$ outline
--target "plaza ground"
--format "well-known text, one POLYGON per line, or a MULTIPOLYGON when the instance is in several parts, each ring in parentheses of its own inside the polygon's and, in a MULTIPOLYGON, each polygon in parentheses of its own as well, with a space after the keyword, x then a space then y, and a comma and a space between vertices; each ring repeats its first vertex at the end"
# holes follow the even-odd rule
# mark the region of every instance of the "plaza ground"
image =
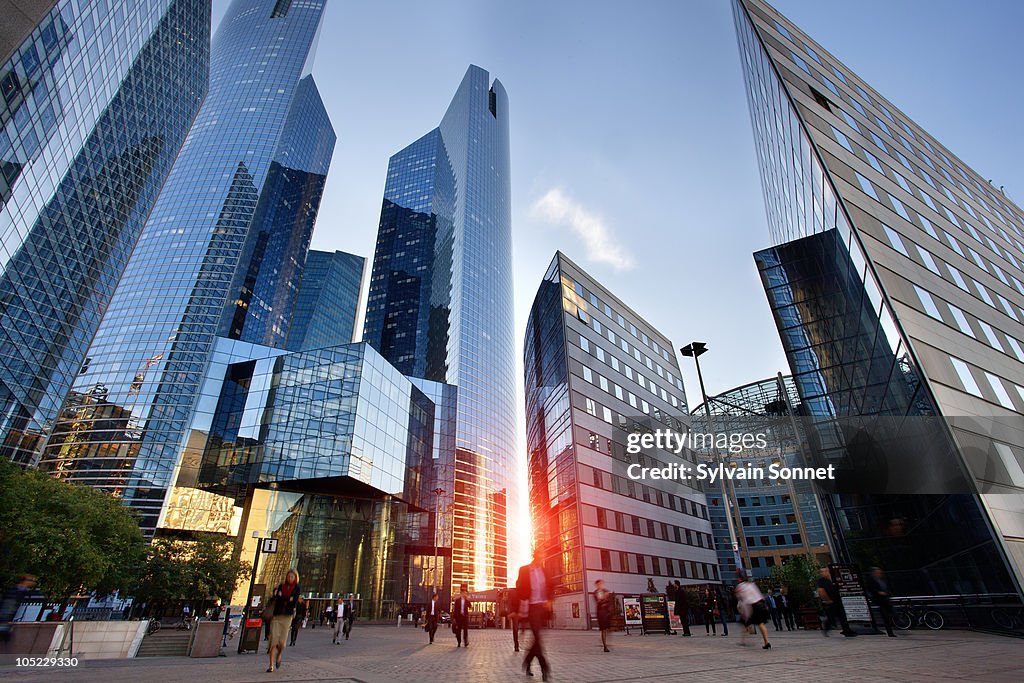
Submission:
MULTIPOLYGON (((752 637, 744 648, 735 629, 728 637, 705 636, 701 626, 692 637, 614 634, 611 653, 603 653, 596 632, 546 631, 553 681, 592 683, 622 681, 722 681, 937 681, 1020 682, 1024 659, 1021 639, 954 630, 936 632, 910 631, 893 640, 884 636, 823 637, 820 632, 771 632, 773 649, 766 651, 752 637)), ((76 669, 26 669, 0 668, 0 680, 99 682, 104 683, 182 681, 250 682, 297 681, 360 681, 365 683, 442 681, 446 683, 541 681, 536 663, 536 678, 528 678, 521 673, 522 653, 513 653, 510 631, 470 631, 471 647, 457 649, 451 630, 439 630, 435 644, 429 646, 424 631, 410 627, 356 625, 350 641, 333 646, 328 629, 302 630, 296 646, 286 650, 281 671, 266 673, 267 659, 262 653, 206 659, 167 657, 124 660, 81 661, 76 669)), ((523 645, 530 640, 529 633, 523 633, 523 645)))

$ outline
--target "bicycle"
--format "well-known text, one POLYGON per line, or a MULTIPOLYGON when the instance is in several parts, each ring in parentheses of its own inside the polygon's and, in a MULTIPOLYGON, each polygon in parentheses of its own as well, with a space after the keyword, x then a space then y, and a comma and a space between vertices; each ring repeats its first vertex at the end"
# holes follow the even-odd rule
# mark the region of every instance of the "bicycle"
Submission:
POLYGON ((939 630, 943 628, 944 624, 944 618, 939 612, 923 607, 915 607, 911 606, 900 609, 893 614, 893 625, 900 630, 908 630, 913 627, 922 625, 931 630, 939 630))
POLYGON ((1010 631, 1024 629, 1024 608, 1009 608, 1001 607, 992 609, 991 616, 993 622, 1003 629, 1010 631))
POLYGON ((155 618, 151 618, 147 627, 146 635, 152 635, 156 633, 161 629, 161 625, 160 620, 155 618))

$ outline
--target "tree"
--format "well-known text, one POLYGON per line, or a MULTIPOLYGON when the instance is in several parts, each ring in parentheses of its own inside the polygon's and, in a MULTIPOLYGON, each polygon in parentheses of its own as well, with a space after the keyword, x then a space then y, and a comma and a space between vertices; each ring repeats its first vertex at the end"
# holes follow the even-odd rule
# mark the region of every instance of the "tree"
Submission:
POLYGON ((774 582, 787 588, 787 592, 791 599, 803 607, 812 606, 815 593, 815 586, 819 573, 820 566, 817 561, 806 555, 789 557, 783 564, 775 565, 772 569, 771 575, 774 582))
POLYGON ((233 556, 234 539, 211 533, 196 533, 189 540, 165 538, 155 539, 148 549, 148 555, 136 594, 137 598, 149 604, 164 607, 169 603, 180 601, 202 603, 209 599, 229 599, 240 582, 251 570, 251 566, 233 556))
POLYGON ((24 470, 3 459, 0 463, 0 581, 8 587, 22 574, 35 574, 39 580, 39 588, 48 599, 65 600, 72 595, 94 591, 102 595, 118 590, 124 593, 132 588, 145 555, 145 543, 135 515, 114 497, 97 489, 61 481, 37 470, 24 470))

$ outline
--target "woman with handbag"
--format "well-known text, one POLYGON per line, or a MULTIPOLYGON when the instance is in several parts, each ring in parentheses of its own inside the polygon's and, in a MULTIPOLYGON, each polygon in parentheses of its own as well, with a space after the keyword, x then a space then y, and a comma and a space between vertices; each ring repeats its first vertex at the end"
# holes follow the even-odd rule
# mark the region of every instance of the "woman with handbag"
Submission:
POLYGON ((742 637, 742 644, 746 644, 746 637, 750 627, 758 629, 763 637, 763 649, 772 649, 768 636, 768 631, 765 625, 769 618, 770 612, 764 597, 759 588, 749 577, 744 577, 741 573, 739 582, 735 590, 739 611, 742 618, 742 622, 745 627, 742 637))
POLYGON ((301 589, 299 583, 299 575, 296 569, 292 568, 286 574, 284 581, 275 588, 272 594, 273 606, 270 631, 270 642, 268 653, 270 662, 267 671, 272 672, 281 667, 281 657, 286 647, 292 621, 301 598, 301 589))

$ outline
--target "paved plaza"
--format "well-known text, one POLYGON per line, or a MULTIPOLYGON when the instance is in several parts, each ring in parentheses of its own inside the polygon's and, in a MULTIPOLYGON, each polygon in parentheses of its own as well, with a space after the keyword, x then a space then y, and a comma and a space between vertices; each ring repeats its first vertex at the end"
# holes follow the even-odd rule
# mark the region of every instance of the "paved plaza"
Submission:
MULTIPOLYGON (((772 633, 773 650, 765 651, 750 637, 748 647, 741 646, 737 632, 724 637, 694 632, 694 637, 615 634, 611 653, 602 653, 597 632, 547 631, 547 645, 555 681, 590 683, 673 680, 721 682, 743 680, 770 681, 938 681, 1019 682, 1024 661, 1020 639, 951 630, 939 632, 912 631, 895 639, 877 636, 823 638, 819 632, 772 633)), ((327 629, 303 630, 295 647, 287 649, 281 671, 267 674, 265 656, 231 654, 222 658, 196 659, 164 657, 123 660, 81 661, 76 669, 15 670, 9 667, 0 668, 0 680, 133 682, 190 681, 242 682, 257 681, 362 681, 368 683, 442 681, 446 683, 470 683, 500 681, 540 681, 539 675, 529 680, 520 670, 522 653, 514 654, 509 631, 471 631, 471 647, 457 649, 451 631, 439 631, 436 643, 428 646, 424 631, 410 627, 356 626, 350 641, 334 646, 327 629)))

